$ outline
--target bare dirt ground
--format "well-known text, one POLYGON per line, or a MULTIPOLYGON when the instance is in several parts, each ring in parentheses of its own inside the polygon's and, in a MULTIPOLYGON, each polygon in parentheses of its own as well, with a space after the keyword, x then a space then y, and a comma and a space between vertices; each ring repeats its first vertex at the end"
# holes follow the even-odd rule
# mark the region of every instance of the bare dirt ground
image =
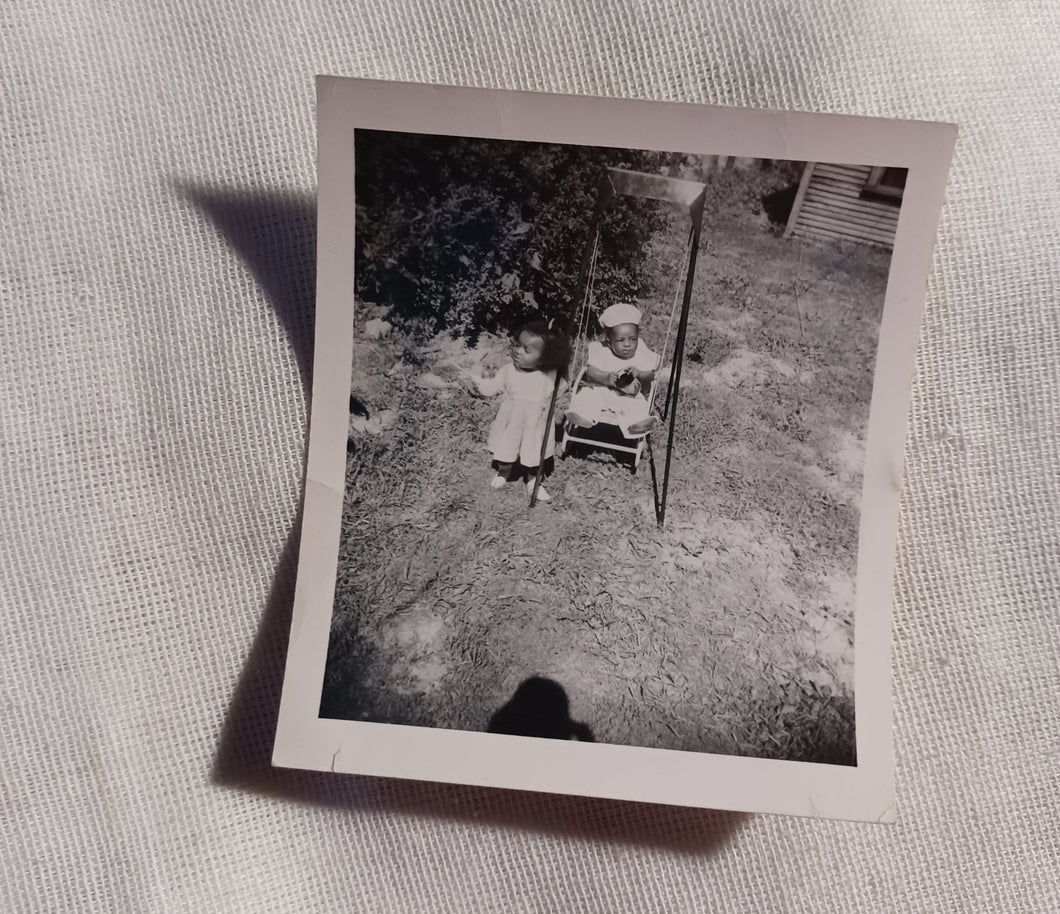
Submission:
MULTIPOLYGON (((890 252, 781 238, 762 215, 715 219, 702 245, 690 318, 666 525, 657 528, 648 466, 633 474, 606 451, 561 459, 549 487, 555 501, 531 509, 521 486, 491 491, 489 458, 482 443, 498 404, 473 398, 459 381, 466 369, 491 371, 506 360, 506 341, 484 335, 473 350, 458 338, 416 339, 403 334, 356 342, 352 391, 370 415, 353 417, 332 634, 321 716, 481 731, 526 678, 547 676, 566 690, 572 718, 588 725, 599 742, 843 764, 854 764, 853 606, 864 433, 890 252)), ((659 346, 673 291, 674 239, 658 238, 658 283, 638 302, 647 314, 642 337, 659 346)), ((655 457, 661 470, 666 435, 655 434, 655 457)))

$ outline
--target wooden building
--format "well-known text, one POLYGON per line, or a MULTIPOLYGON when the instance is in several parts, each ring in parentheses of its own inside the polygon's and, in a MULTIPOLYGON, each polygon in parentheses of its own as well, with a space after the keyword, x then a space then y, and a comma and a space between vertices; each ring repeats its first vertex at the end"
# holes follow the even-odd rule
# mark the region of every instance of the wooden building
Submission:
POLYGON ((857 241, 889 248, 893 247, 907 169, 810 162, 806 164, 785 230, 785 237, 798 236, 857 241))

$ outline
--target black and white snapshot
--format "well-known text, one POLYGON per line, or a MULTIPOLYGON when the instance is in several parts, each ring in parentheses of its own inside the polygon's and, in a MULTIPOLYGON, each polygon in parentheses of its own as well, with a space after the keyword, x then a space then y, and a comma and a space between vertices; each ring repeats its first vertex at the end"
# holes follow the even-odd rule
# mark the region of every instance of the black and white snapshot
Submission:
POLYGON ((854 603, 865 445, 881 316, 905 178, 905 169, 445 136, 357 129, 354 136, 356 170, 355 317, 344 500, 320 717, 854 766, 854 603))

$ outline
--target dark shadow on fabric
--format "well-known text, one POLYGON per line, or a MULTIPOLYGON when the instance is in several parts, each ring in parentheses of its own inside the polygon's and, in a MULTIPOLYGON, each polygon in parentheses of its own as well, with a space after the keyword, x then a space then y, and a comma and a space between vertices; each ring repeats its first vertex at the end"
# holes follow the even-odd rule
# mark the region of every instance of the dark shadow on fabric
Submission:
MULTIPOLYGON (((306 404, 311 393, 312 337, 315 308, 316 213, 314 200, 310 196, 260 191, 235 191, 175 181, 172 187, 181 198, 197 207, 209 218, 238 257, 246 264, 289 339, 299 370, 306 404)), ((215 782, 233 786, 254 781, 253 773, 270 765, 271 746, 276 724, 291 621, 301 523, 301 505, 277 566, 264 614, 225 718, 212 773, 215 782)), ((229 307, 254 308, 253 301, 229 303, 229 307)))
POLYGON ((553 680, 542 677, 531 677, 520 684, 510 700, 491 716, 487 729, 490 733, 563 740, 594 741, 592 730, 586 724, 574 721, 570 718, 568 697, 562 686, 553 680))
POLYGON ((303 384, 304 399, 308 404, 312 383, 313 329, 315 309, 316 243, 316 205, 311 196, 260 191, 238 191, 174 182, 176 192, 207 215, 234 251, 246 264, 285 330, 296 358, 303 384))
MULTIPOLYGON (((225 716, 211 775, 214 784, 286 801, 362 813, 384 813, 461 822, 594 841, 653 847, 702 856, 722 849, 749 818, 748 814, 476 787, 273 768, 271 761, 290 630, 301 527, 300 507, 280 558, 260 624, 225 716)), ((311 389, 312 333, 314 304, 315 209, 310 199, 276 193, 243 193, 175 183, 176 192, 202 210, 215 224, 236 253, 244 259, 289 336, 300 369, 307 398, 311 389)))

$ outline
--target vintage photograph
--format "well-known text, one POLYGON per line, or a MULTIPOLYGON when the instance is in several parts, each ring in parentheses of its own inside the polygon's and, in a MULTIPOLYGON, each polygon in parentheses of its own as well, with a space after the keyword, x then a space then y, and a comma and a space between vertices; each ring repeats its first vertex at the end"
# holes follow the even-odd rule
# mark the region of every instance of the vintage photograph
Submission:
POLYGON ((273 760, 279 766, 714 808, 881 821, 895 820, 890 683, 890 619, 905 427, 924 293, 955 134, 951 125, 320 77, 318 81, 318 254, 311 417, 294 608, 273 760))
POLYGON ((843 765, 855 765, 854 604, 862 475, 878 333, 905 176, 904 169, 360 130, 354 136, 356 171, 355 321, 342 523, 321 717, 843 765))

